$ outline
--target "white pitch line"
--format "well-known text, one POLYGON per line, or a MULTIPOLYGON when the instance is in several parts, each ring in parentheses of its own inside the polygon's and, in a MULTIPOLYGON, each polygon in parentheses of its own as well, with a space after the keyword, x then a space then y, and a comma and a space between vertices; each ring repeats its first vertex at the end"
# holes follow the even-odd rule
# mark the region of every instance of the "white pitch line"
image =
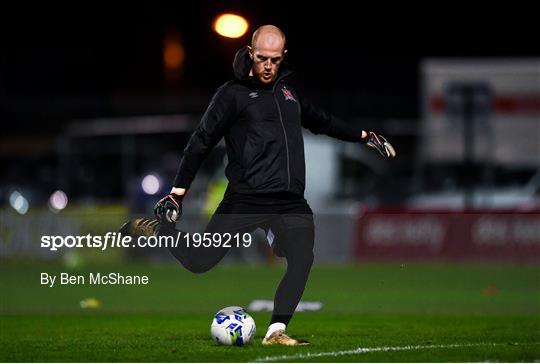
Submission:
POLYGON ((254 362, 262 362, 285 361, 300 359, 304 359, 328 356, 336 357, 337 356, 358 354, 378 352, 400 351, 434 349, 457 348, 480 346, 493 346, 516 345, 538 345, 540 343, 534 342, 536 343, 514 343, 510 344, 506 343, 476 343, 429 345, 419 345, 397 346, 390 346, 367 348, 358 347, 358 348, 350 350, 328 352, 310 353, 310 352, 292 355, 268 356, 261 358, 255 359, 254 362))

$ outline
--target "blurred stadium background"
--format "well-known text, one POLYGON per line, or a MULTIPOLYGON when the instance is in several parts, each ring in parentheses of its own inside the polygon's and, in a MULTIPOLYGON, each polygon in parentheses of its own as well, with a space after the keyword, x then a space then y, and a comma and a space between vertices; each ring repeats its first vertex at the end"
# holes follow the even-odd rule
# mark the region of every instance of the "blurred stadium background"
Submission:
MULTIPOLYGON (((25 255, 47 257, 36 245, 37 238, 53 227, 60 233, 85 232, 91 228, 114 229, 131 214, 150 214, 155 200, 168 191, 183 149, 216 88, 231 77, 231 61, 237 49, 246 44, 255 26, 274 22, 288 35, 289 61, 306 93, 329 111, 351 123, 382 132, 398 148, 399 158, 387 162, 359 145, 345 143, 306 133, 307 183, 306 196, 317 216, 317 261, 351 262, 360 259, 427 259, 533 261, 540 260, 540 56, 532 43, 499 43, 497 29, 479 27, 474 33, 481 41, 468 37, 468 31, 441 34, 439 42, 429 43, 408 30, 386 44, 384 36, 370 35, 368 25, 330 21, 324 27, 316 24, 324 16, 321 8, 302 24, 294 23, 300 12, 271 10, 240 2, 234 7, 209 2, 165 10, 150 8, 147 13, 97 24, 74 17, 64 25, 39 27, 32 19, 19 23, 1 58, 0 79, 2 131, 0 141, 2 228, 2 259, 25 255), (230 11, 246 19, 248 30, 238 38, 226 38, 215 31, 217 17, 230 11)), ((220 144, 204 164, 187 199, 185 222, 202 224, 220 199, 223 188, 224 148, 220 144)), ((346 9, 335 12, 343 17, 346 9)))
MULTIPOLYGON (((347 8, 310 9, 309 15, 282 4, 271 9, 243 0, 229 5, 218 2, 194 2, 164 9, 154 6, 135 10, 136 14, 87 20, 74 13, 58 22, 30 15, 13 26, 0 55, 0 255, 2 262, 3 314, 72 312, 75 308, 60 296, 42 292, 30 276, 41 269, 87 269, 104 266, 144 271, 147 264, 174 262, 167 252, 139 249, 110 250, 66 249, 54 253, 39 247, 41 235, 84 235, 116 231, 123 221, 134 215, 150 215, 155 201, 169 191, 183 149, 216 88, 232 77, 231 64, 236 50, 249 42, 249 34, 258 26, 269 22, 281 27, 288 37, 288 59, 307 95, 329 111, 347 121, 383 133, 398 150, 398 159, 386 161, 362 146, 304 133, 307 170, 307 197, 316 218, 316 262, 319 267, 337 267, 336 280, 360 271, 339 268, 365 263, 369 271, 396 283, 441 276, 437 292, 453 290, 452 269, 466 262, 459 279, 465 282, 474 270, 478 285, 478 295, 494 296, 514 285, 522 287, 520 299, 499 302, 493 312, 532 315, 538 329, 540 241, 540 53, 538 43, 525 38, 534 35, 533 22, 523 22, 510 32, 500 19, 480 25, 474 16, 445 21, 427 17, 418 32, 406 21, 392 23, 393 17, 380 16, 378 25, 368 22, 369 14, 352 13, 347 8), (235 39, 222 36, 212 28, 219 14, 235 13, 247 19, 248 32, 235 39), (415 277, 391 273, 396 262, 400 270, 414 262, 423 262, 415 277), (23 274, 34 295, 17 288, 16 278, 23 274), (28 304, 41 295, 44 307, 28 304), (384 33, 393 24, 391 36, 384 33), (424 33, 433 32, 434 40, 424 33)), ((224 148, 220 143, 204 164, 186 199, 181 226, 190 231, 201 230, 223 193, 224 148)), ((367 301, 353 301, 347 312, 421 312, 422 297, 438 284, 415 289, 420 296, 407 302, 408 293, 390 295, 393 306, 379 307, 376 286, 367 301)), ((240 263, 283 264, 270 255, 263 235, 256 233, 256 247, 229 252, 224 263, 240 263)), ((100 298, 111 297, 111 312, 159 312, 153 305, 124 303, 106 288, 100 298)), ((306 296, 336 309, 343 303, 316 284, 306 296)), ((454 302, 446 297, 427 304, 436 313, 452 313, 454 302)), ((222 300, 218 297, 200 306, 186 304, 186 311, 214 310, 222 300)), ((477 315, 487 307, 478 302, 470 311, 477 315)), ((159 275, 158 288, 166 282, 166 274, 159 275)), ((79 289, 72 295, 86 297, 79 289)), ((464 293, 463 306, 471 299, 464 293)), ((164 311, 183 310, 167 306, 164 311)))

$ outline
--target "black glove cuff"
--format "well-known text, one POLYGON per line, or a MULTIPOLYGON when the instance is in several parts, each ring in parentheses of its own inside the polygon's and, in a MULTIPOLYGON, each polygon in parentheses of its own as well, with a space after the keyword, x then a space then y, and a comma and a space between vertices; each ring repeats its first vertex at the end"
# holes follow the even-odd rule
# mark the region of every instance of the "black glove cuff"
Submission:
POLYGON ((369 142, 370 134, 372 132, 368 131, 364 131, 366 132, 366 136, 364 137, 361 136, 361 139, 360 139, 362 143, 367 144, 369 142))
POLYGON ((171 193, 168 195, 172 197, 171 198, 175 200, 179 205, 182 204, 185 194, 184 195, 180 195, 172 193, 171 193))

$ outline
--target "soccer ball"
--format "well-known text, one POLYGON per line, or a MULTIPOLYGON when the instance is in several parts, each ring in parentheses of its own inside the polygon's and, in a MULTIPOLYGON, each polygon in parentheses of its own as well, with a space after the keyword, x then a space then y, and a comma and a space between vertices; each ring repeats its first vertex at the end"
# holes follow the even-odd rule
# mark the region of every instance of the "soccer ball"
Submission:
POLYGON ((242 307, 235 306, 232 306, 221 309, 214 317, 211 326, 211 335, 216 344, 242 346, 248 344, 254 337, 256 329, 255 323, 253 319, 242 307))

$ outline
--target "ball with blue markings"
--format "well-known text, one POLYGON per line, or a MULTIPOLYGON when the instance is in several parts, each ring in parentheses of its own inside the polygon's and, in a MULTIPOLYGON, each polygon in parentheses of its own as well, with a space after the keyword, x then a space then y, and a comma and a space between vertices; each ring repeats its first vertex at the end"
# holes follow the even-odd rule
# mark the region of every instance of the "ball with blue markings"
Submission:
POLYGON ((242 307, 236 306, 232 306, 221 309, 214 317, 211 326, 211 335, 213 339, 217 344, 224 345, 244 346, 251 342, 255 334, 256 326, 253 319, 242 307))

